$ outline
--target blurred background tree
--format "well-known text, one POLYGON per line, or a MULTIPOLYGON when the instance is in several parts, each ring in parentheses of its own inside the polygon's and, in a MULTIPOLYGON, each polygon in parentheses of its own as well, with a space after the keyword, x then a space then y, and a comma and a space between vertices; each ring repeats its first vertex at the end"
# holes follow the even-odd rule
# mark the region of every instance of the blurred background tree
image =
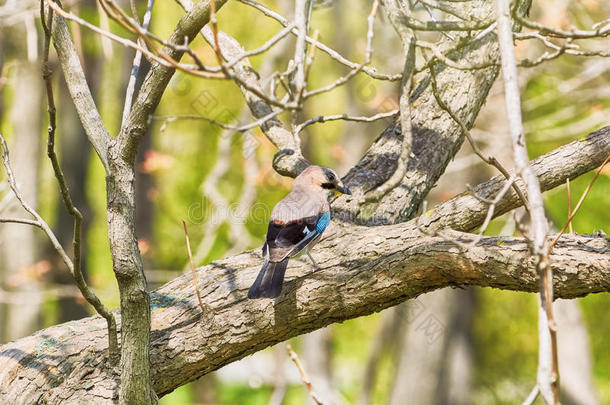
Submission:
MULTIPOLYGON (((536 303, 532 294, 476 288, 439 290, 380 313, 334 325, 291 340, 320 395, 331 403, 390 404, 414 403, 511 404, 526 398, 536 374, 536 303), (421 325, 425 319, 435 319, 439 328, 432 332, 421 325)), ((166 119, 170 116, 206 116, 231 125, 248 123, 249 112, 233 82, 203 81, 179 72, 172 78, 138 156, 137 227, 140 248, 151 289, 188 270, 181 219, 188 220, 197 266, 262 244, 269 208, 288 192, 291 181, 277 174, 270 165, 275 149, 257 128, 240 134, 197 119, 166 119)), ((63 243, 70 243, 73 224, 62 205, 43 152, 47 122, 39 60, 42 39, 37 1, 0 1, 0 130, 9 140, 16 174, 28 200, 35 203, 63 243)), ((610 59, 564 56, 520 71, 524 123, 531 157, 538 156, 606 125, 610 103, 610 59)), ((0 344, 27 335, 43 327, 92 314, 52 249, 35 229, 14 224, 0 224, 0 344)), ((119 303, 106 232, 104 172, 85 137, 60 74, 56 76, 60 158, 77 206, 85 215, 84 269, 89 283, 110 308, 119 303)), ((610 332, 609 295, 601 294, 558 303, 560 363, 562 367, 564 404, 610 403, 610 332)), ((160 399, 162 404, 302 404, 311 401, 281 343, 206 376, 160 399)), ((72 33, 102 118, 112 133, 117 133, 121 123, 122 104, 134 52, 71 23, 72 33)), ((389 119, 368 124, 338 121, 308 127, 302 134, 302 152, 312 162, 334 168, 341 174, 356 163, 376 136, 388 125, 389 119)), ((312 23, 320 38, 351 60, 363 60, 366 43, 366 18, 371 2, 362 0, 316 1, 312 23)), ((365 116, 398 108, 396 82, 378 82, 361 73, 354 80, 306 105, 303 117, 347 113, 365 116)), ((485 151, 512 167, 502 84, 497 81, 471 132, 485 151)), ((601 1, 536 0, 529 17, 555 27, 589 26, 610 16, 610 3, 601 1)), ((258 47, 279 29, 263 15, 230 1, 218 15, 219 26, 249 50, 258 47)), ((432 205, 462 192, 466 183, 475 184, 494 174, 465 144, 427 200, 432 205)), ((573 222, 575 233, 610 232, 610 171, 605 169, 573 222)), ((399 41, 390 24, 378 22, 375 28, 373 66, 384 72, 399 71, 404 63, 399 41)), ((103 14, 94 0, 65 0, 63 6, 83 18, 113 32, 125 33, 103 14)), ((269 53, 250 57, 254 67, 264 78, 292 57, 292 41, 281 42, 269 53)), ((166 37, 183 11, 175 2, 155 2, 151 30, 166 37)), ((316 88, 345 73, 343 68, 319 51, 310 72, 309 84, 316 88)), ((567 219, 567 189, 561 186, 545 194, 545 209, 558 229, 567 219)), ((493 220, 487 234, 516 235, 511 214, 493 220)), ((534 60, 544 51, 538 42, 517 42, 518 58, 534 60)), ((4 182, 0 184, 0 212, 6 214, 17 208, 4 182)), ((205 63, 214 64, 215 54, 200 37, 192 47, 205 63)), ((264 3, 287 17, 293 13, 293 1, 277 0, 264 3)), ((582 193, 594 174, 588 174, 571 183, 572 202, 582 193)), ((608 38, 596 40, 597 49, 608 49, 608 38)), ((146 2, 136 2, 141 16, 146 2)))

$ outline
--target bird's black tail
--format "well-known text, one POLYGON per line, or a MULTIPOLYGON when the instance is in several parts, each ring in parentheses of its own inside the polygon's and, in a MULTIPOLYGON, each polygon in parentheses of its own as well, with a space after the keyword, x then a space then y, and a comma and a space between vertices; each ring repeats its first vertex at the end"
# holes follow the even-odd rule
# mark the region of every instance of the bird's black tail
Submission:
POLYGON ((280 262, 272 262, 266 260, 261 269, 255 281, 250 288, 248 294, 248 298, 254 299, 259 298, 275 298, 279 296, 281 292, 284 277, 288 262, 288 258, 287 258, 280 262))

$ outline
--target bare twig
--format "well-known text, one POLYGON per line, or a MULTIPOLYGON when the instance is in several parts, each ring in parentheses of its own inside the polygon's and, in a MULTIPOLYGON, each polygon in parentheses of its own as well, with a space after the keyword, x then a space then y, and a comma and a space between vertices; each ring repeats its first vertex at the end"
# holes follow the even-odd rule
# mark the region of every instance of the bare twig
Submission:
MULTIPOLYGON (((112 42, 109 38, 102 36, 99 37, 101 43, 102 49, 103 54, 106 59, 111 59, 114 53, 113 51, 112 42)), ((96 4, 97 11, 100 17, 100 27, 106 31, 110 31, 109 17, 104 13, 100 2, 98 1, 96 4)))
MULTIPOLYGON (((305 83, 308 83, 310 70, 313 63, 315 57, 316 49, 315 45, 312 45, 309 49, 305 62, 305 83)), ((319 36, 319 30, 315 29, 313 34, 313 38, 317 40, 319 36)), ((305 91, 306 91, 304 86, 302 93, 301 91, 301 97, 303 100, 305 91)))
POLYGON ((210 24, 213 35, 214 40, 212 44, 214 50, 217 57, 218 62, 221 66, 221 68, 224 74, 227 75, 227 69, 224 65, 224 58, 220 46, 218 38, 218 32, 216 10, 216 0, 210 0, 210 24))
MULTIPOLYGON (((300 108, 293 102, 288 103, 278 100, 272 96, 267 94, 263 91, 261 86, 255 85, 244 79, 241 74, 235 72, 235 69, 228 69, 227 64, 223 61, 219 61, 225 77, 236 82, 239 86, 263 100, 267 104, 286 110, 294 110, 300 108)), ((230 37, 225 33, 219 33, 216 38, 210 28, 206 26, 201 30, 201 34, 208 43, 213 44, 218 40, 220 50, 221 42, 224 50, 221 55, 225 58, 230 59, 226 53, 233 53, 232 51, 227 50, 226 41, 234 42, 239 48, 239 53, 234 54, 242 56, 245 52, 232 37, 230 37)), ((232 44, 228 47, 235 48, 234 44, 232 44)), ((177 0, 182 3, 184 0, 177 0)))
MULTIPOLYGON (((306 35, 306 41, 330 56, 331 58, 352 69, 357 69, 359 64, 349 60, 330 47, 306 35)), ((269 9, 263 5, 253 0, 238 0, 242 3, 252 7, 260 11, 265 15, 277 21, 286 28, 289 24, 288 20, 279 14, 269 9)), ((403 74, 383 74, 377 73, 375 69, 370 67, 363 67, 362 71, 374 79, 396 81, 401 80, 403 74)), ((291 32, 295 35, 299 35, 299 32, 295 27, 291 32)))
MULTIPOLYGON (((370 63, 373 50, 372 47, 372 42, 374 34, 374 29, 373 31, 375 17, 379 6, 379 0, 374 0, 369 14, 367 18, 367 24, 368 24, 366 40, 365 57, 363 62, 351 70, 347 75, 343 76, 326 86, 310 91, 306 91, 303 96, 305 99, 322 93, 330 91, 348 82, 352 78, 362 71, 366 65, 370 63)), ((313 46, 315 47, 315 41, 313 46)))
POLYGON ((434 8, 456 17, 461 20, 466 21, 470 20, 473 17, 467 16, 462 15, 462 12, 456 9, 451 6, 444 4, 434 3, 428 2, 424 0, 418 0, 418 2, 425 6, 432 19, 433 17, 430 9, 434 8))
POLYGON ((281 30, 275 35, 258 48, 250 51, 247 51, 235 58, 233 58, 227 63, 226 67, 230 69, 231 68, 240 61, 246 58, 260 54, 267 51, 282 39, 286 37, 292 30, 295 26, 293 22, 286 27, 281 30))
POLYGON ((0 132, 0 142, 3 148, 3 161, 9 184, 12 191, 24 209, 40 224, 40 228, 47 234, 53 246, 58 252, 63 262, 64 262, 72 274, 74 269, 72 261, 59 242, 49 226, 29 204, 24 198, 15 180, 10 162, 9 151, 7 143, 0 132))
POLYGON ((24 224, 39 227, 37 228, 42 228, 40 223, 38 221, 19 218, 8 218, 0 217, 0 223, 13 223, 24 224))
MULTIPOLYGON (((610 153, 610 126, 599 130, 591 133, 583 140, 574 141, 557 149, 550 153, 530 161, 530 165, 539 179, 543 192, 565 183, 566 177, 574 178, 599 167, 610 153), (547 169, 554 166, 552 170, 547 169)), ((471 193, 463 193, 435 207, 424 217, 422 222, 426 230, 440 230, 449 228, 466 232, 471 232, 482 224, 489 208, 487 203, 483 203, 471 193), (472 227, 466 224, 462 216, 456 213, 455 208, 459 206, 467 210, 469 220, 476 220, 476 225, 472 227)), ((477 195, 491 200, 505 184, 504 176, 496 176, 491 179, 472 188, 477 195)), ((521 199, 514 193, 508 193, 495 209, 494 216, 501 215, 521 206, 521 199)), ((510 171, 511 175, 518 176, 517 171, 510 171)))
POLYGON ((525 18, 513 13, 512 17, 521 24, 531 29, 538 30, 541 35, 556 37, 561 38, 582 39, 604 37, 610 35, 610 25, 607 20, 597 24, 593 30, 580 30, 576 29, 572 30, 564 30, 545 25, 544 24, 528 20, 525 18))
MULTIPOLYGON (((191 75, 211 79, 230 79, 236 82, 241 86, 265 100, 268 104, 288 110, 293 110, 299 107, 294 103, 284 103, 266 95, 260 88, 251 85, 229 70, 223 60, 224 57, 221 50, 218 37, 218 30, 210 29, 210 40, 220 65, 219 67, 211 67, 205 66, 193 51, 189 48, 188 44, 180 45, 161 39, 140 26, 127 16, 111 0, 103 0, 102 4, 107 14, 125 28, 141 37, 151 49, 151 51, 127 39, 103 30, 72 14, 64 11, 53 3, 53 8, 63 17, 76 22, 102 35, 120 43, 125 46, 138 50, 149 58, 166 67, 172 67, 191 75), (152 47, 151 40, 157 41, 167 47, 180 52, 187 53, 194 59, 196 66, 188 65, 179 62, 167 54, 152 47)), ((213 9, 217 4, 211 1, 210 6, 210 18, 214 20, 216 15, 213 9)), ((178 0, 184 6, 188 4, 192 6, 192 1, 178 0)), ((216 27, 216 23, 212 22, 212 27, 216 27)), ((51 4, 52 0, 45 0, 51 4)))
POLYGON ((404 14, 399 17, 403 24, 413 30, 420 31, 434 31, 438 32, 451 31, 476 31, 486 29, 495 22, 493 20, 481 21, 470 21, 466 22, 460 21, 422 21, 408 15, 404 14))
POLYGON ((112 313, 108 311, 94 293, 89 289, 84 280, 80 268, 80 222, 75 222, 74 255, 74 263, 70 258, 47 223, 25 200, 18 187, 13 174, 10 162, 8 146, 2 134, 0 134, 0 140, 3 150, 3 161, 11 189, 25 210, 36 219, 33 221, 7 219, 9 220, 0 222, 16 222, 36 226, 42 229, 49 239, 52 245, 72 275, 75 279, 81 293, 85 298, 106 320, 108 324, 109 360, 112 365, 118 364, 118 348, 116 322, 112 313))
MULTIPOLYGON (((272 96, 265 94, 261 86, 253 85, 250 81, 243 78, 243 75, 236 72, 235 65, 239 62, 233 62, 237 59, 242 60, 247 58, 243 55, 246 53, 237 42, 231 37, 224 33, 216 31, 216 34, 210 26, 206 26, 201 30, 201 34, 208 43, 212 45, 215 50, 218 49, 215 53, 219 64, 219 68, 222 72, 223 77, 235 81, 239 86, 263 100, 267 104, 287 110, 293 110, 299 107, 292 103, 285 103, 276 99, 272 96), (223 60, 226 59, 228 63, 223 60)), ((176 0, 187 12, 193 8, 193 2, 190 0, 176 0)), ((260 115, 256 118, 262 118, 260 115)))
POLYGON ((514 185, 515 181, 514 177, 510 176, 503 187, 494 198, 493 200, 490 200, 477 195, 476 191, 470 190, 473 196, 489 205, 488 211, 484 221, 480 228, 479 232, 477 236, 470 244, 474 246, 477 242, 478 243, 486 230, 490 222, 494 217, 495 210, 497 205, 504 197, 510 188, 514 185))
POLYGON ((139 18, 137 9, 136 0, 130 0, 130 4, 133 17, 135 21, 139 24, 139 18))
POLYGON ((300 124, 295 128, 295 132, 299 133, 306 127, 312 125, 316 123, 321 123, 329 121, 342 120, 348 121, 365 122, 372 122, 383 119, 393 117, 399 114, 399 110, 395 109, 384 113, 379 113, 372 116, 351 116, 347 114, 341 114, 325 116, 318 116, 305 121, 300 124))
MULTIPOLYGON (((93 31, 122 45, 139 51, 148 58, 166 67, 172 67, 191 75, 201 77, 212 79, 226 79, 225 75, 215 72, 215 69, 205 67, 196 57, 193 52, 189 52, 188 46, 178 46, 163 40, 158 40, 164 45, 187 53, 196 59, 198 68, 180 63, 165 53, 153 48, 153 52, 141 45, 100 28, 71 13, 64 10, 51 0, 45 0, 48 5, 59 15, 64 18, 75 22, 93 31)), ((143 39, 148 40, 152 37, 155 39, 151 33, 141 28, 137 33, 141 35, 143 39)), ((150 46, 150 40, 146 43, 150 46)))
MULTIPOLYGON (((571 206, 571 199, 570 184, 570 180, 568 177, 566 180, 567 201, 568 219, 571 215, 571 211, 572 213, 571 206)), ((570 220, 569 227, 569 233, 573 233, 573 226, 571 221, 570 220)))
POLYGON ((164 131, 168 123, 181 120, 199 120, 207 122, 227 130, 232 130, 238 132, 244 132, 255 127, 263 125, 283 112, 280 108, 255 121, 241 126, 235 126, 230 124, 226 124, 203 116, 192 115, 176 116, 153 116, 152 120, 159 120, 163 121, 160 130, 164 131))
POLYGON ((295 24, 298 32, 293 61, 294 67, 294 73, 290 82, 293 93, 293 98, 298 106, 300 104, 301 98, 306 85, 305 69, 306 59, 306 38, 309 26, 309 22, 308 18, 310 14, 309 10, 312 5, 312 0, 295 0, 295 24))
MULTIPOLYGON (((229 68, 225 62, 226 56, 222 53, 216 19, 216 2, 213 0, 210 3, 210 22, 211 28, 207 26, 202 29, 201 33, 207 41, 211 44, 213 48, 222 72, 222 78, 234 80, 240 86, 259 97, 269 104, 287 110, 294 110, 300 107, 295 103, 286 103, 279 101, 263 92, 260 87, 251 85, 247 80, 242 80, 241 76, 236 74, 229 68)), ((180 5, 186 10, 190 10, 193 5, 192 0, 177 0, 180 5)), ((185 51, 191 53, 190 49, 186 45, 185 51)), ((238 56, 243 58, 244 50, 238 56)), ((197 75, 197 71, 193 74, 197 75)))
POLYGON ((523 405, 532 405, 538 396, 540 392, 538 385, 535 385, 534 387, 528 396, 522 404, 523 405))
MULTIPOLYGON (((273 165, 278 173, 294 177, 310 164, 303 157, 295 136, 287 129, 276 116, 265 121, 260 127, 263 132, 267 137, 280 151, 274 159, 273 165)), ((294 105, 289 106, 285 103, 272 99, 263 92, 259 74, 249 65, 249 60, 245 59, 231 70, 227 69, 241 88, 249 108, 255 118, 260 119, 273 114, 272 105, 288 109, 294 105)), ((223 50, 223 56, 229 60, 243 54, 243 50, 237 41, 225 33, 220 32, 218 37, 223 50)), ((214 42, 212 30, 205 26, 199 33, 210 43, 214 42)), ((180 5, 188 11, 194 6, 190 0, 177 0, 180 5)))
POLYGON ((297 354, 296 354, 289 343, 285 346, 289 356, 296 366, 298 370, 301 377, 302 381, 315 404, 318 405, 323 405, 323 403, 318 397, 307 374, 302 365, 297 354))
POLYGON ((451 53, 455 50, 453 49, 443 52, 436 45, 423 40, 416 40, 416 45, 420 48, 428 49, 432 51, 434 58, 431 58, 423 67, 416 69, 417 72, 432 68, 436 61, 435 59, 452 68, 460 70, 470 70, 485 69, 495 65, 495 62, 487 62, 475 65, 461 63, 451 59, 446 55, 451 53))
POLYGON ((193 259, 190 245, 190 241, 187 228, 186 222, 184 220, 182 221, 183 225, 185 234, 186 244, 187 251, 190 263, 193 279, 193 283, 198 301, 201 309, 204 314, 205 310, 201 297, 198 280, 193 259))
POLYGON ((538 384, 542 395, 547 403, 557 405, 559 392, 559 373, 557 361, 557 350, 556 327, 552 309, 553 295, 553 286, 552 273, 547 246, 548 223, 546 218, 539 181, 529 164, 521 115, 521 104, 513 39, 512 22, 510 17, 509 0, 496 0, 497 10, 497 31, 501 54, 507 113, 514 151, 514 158, 519 175, 523 178, 527 188, 530 211, 532 240, 531 246, 540 280, 539 342, 538 384))

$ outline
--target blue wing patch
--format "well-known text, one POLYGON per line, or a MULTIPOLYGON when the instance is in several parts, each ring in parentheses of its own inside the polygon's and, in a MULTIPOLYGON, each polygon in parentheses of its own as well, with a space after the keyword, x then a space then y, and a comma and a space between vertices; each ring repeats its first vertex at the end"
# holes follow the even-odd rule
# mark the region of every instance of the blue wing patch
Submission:
POLYGON ((330 212, 320 214, 287 223, 275 222, 272 219, 269 223, 266 242, 263 248, 263 256, 269 256, 273 262, 281 261, 288 257, 292 257, 298 254, 311 243, 318 239, 330 222, 330 212))
POLYGON ((316 225, 316 231, 319 235, 320 234, 325 230, 328 225, 330 221, 330 212, 326 212, 321 216, 316 225))

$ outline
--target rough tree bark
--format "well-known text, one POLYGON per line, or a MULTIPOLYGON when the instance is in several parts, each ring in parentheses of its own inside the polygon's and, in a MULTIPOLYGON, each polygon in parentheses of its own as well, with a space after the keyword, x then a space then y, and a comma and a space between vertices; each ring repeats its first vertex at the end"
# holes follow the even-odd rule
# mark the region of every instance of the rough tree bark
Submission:
MULTIPOLYGON (((258 252, 248 252, 202 267, 198 273, 206 312, 202 313, 198 305, 191 278, 187 275, 174 280, 151 294, 152 320, 151 376, 156 393, 162 395, 213 370, 261 349, 294 336, 320 328, 334 322, 372 313, 432 290, 451 285, 475 285, 533 292, 537 291, 537 274, 528 261, 527 244, 521 239, 487 237, 467 252, 462 252, 453 244, 441 238, 417 236, 404 224, 371 228, 337 226, 321 244, 317 257, 323 269, 312 274, 307 264, 297 262, 290 268, 284 294, 278 299, 253 301, 246 298, 247 289, 259 269, 258 252)), ((110 403, 116 399, 117 380, 106 363, 106 331, 104 321, 96 316, 79 321, 52 327, 0 348, 0 355, 4 366, 0 374, 0 396, 13 403, 110 403)), ((599 237, 571 236, 562 238, 551 257, 554 271, 557 297, 571 298, 594 292, 610 291, 610 240, 599 237)), ((464 241, 472 236, 451 231, 446 236, 464 241)))
MULTIPOLYGON (((455 156, 464 139, 464 134, 457 123, 445 112, 440 109, 434 97, 428 72, 424 71, 414 77, 414 88, 410 96, 413 131, 412 155, 402 182, 378 201, 360 205, 360 197, 383 184, 395 170, 403 138, 399 121, 392 125, 380 136, 361 160, 346 176, 346 182, 354 196, 341 196, 334 204, 334 212, 356 223, 374 225, 396 223, 413 217, 417 212, 420 204, 442 174, 450 160, 455 156)), ((468 127, 472 126, 499 71, 498 66, 473 70, 456 70, 437 63, 434 67, 439 90, 444 101, 468 127)), ((463 46, 448 56, 452 59, 468 61, 473 64, 496 63, 499 59, 499 51, 496 36, 492 33, 480 39, 463 38, 463 46)), ((463 3, 464 13, 473 17, 483 19, 493 11, 493 4, 483 2, 463 3)), ((401 13, 399 1, 385 1, 384 5, 388 15, 401 13)), ((450 45, 450 43, 441 43, 441 47, 450 45)))

